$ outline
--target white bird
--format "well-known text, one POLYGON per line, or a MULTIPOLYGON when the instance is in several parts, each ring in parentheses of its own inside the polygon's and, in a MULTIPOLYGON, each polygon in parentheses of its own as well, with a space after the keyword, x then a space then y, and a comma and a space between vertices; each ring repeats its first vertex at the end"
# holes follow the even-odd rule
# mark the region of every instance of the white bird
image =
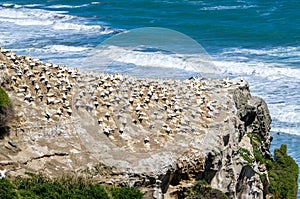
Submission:
POLYGON ((54 104, 55 98, 47 98, 47 105, 52 104, 54 104))
POLYGON ((48 83, 46 87, 47 89, 47 94, 51 88, 51 85, 49 84, 48 83))
POLYGON ((57 115, 61 116, 62 114, 62 112, 60 108, 58 108, 56 112, 57 115))
POLYGON ((64 103, 67 99, 67 96, 64 94, 63 93, 62 98, 62 99, 64 103))
POLYGON ((103 121, 103 119, 101 118, 98 119, 98 124, 100 125, 103 121))
POLYGON ((72 110, 70 109, 68 109, 67 112, 70 117, 72 114, 72 110))
POLYGON ((33 101, 31 94, 30 93, 26 95, 24 99, 25 100, 29 101, 29 103, 32 99, 33 101))
POLYGON ((107 119, 108 120, 110 116, 111 115, 107 112, 106 111, 105 116, 107 119))
POLYGON ((18 92, 21 93, 25 93, 27 91, 24 89, 19 89, 18 92))
POLYGON ((0 179, 2 179, 6 177, 7 170, 5 168, 4 170, 0 170, 0 179))
POLYGON ((29 67, 27 65, 24 69, 24 74, 26 74, 26 73, 29 69, 29 67))
POLYGON ((31 79, 31 77, 34 77, 33 73, 31 72, 30 71, 27 75, 28 78, 31 79))
POLYGON ((99 102, 98 101, 94 101, 93 103, 97 110, 98 105, 99 107, 99 102))
POLYGON ((14 75, 13 77, 12 75, 11 80, 16 82, 17 79, 14 75))
POLYGON ((22 76, 22 72, 19 70, 17 70, 17 75, 20 79, 22 76))
POLYGON ((169 134, 171 131, 170 127, 167 127, 166 130, 167 133, 169 134))
POLYGON ((147 138, 144 138, 144 143, 146 144, 150 142, 150 140, 147 136, 147 138))
POLYGON ((38 94, 38 98, 42 101, 43 100, 43 96, 40 92, 40 94, 38 94))
POLYGON ((138 104, 135 110, 136 110, 136 112, 142 111, 140 110, 142 109, 140 105, 140 104, 138 104))
POLYGON ((61 81, 58 80, 55 84, 55 87, 60 88, 58 87, 62 84, 61 81))
POLYGON ((208 102, 207 107, 212 113, 214 111, 214 107, 209 103, 208 102))
POLYGON ((45 116, 47 119, 48 121, 50 119, 51 115, 48 111, 45 111, 45 116))
POLYGON ((103 133, 108 136, 109 136, 110 132, 110 129, 108 128, 104 128, 103 133))
POLYGON ((36 84, 35 89, 35 90, 37 93, 40 88, 38 84, 36 84))

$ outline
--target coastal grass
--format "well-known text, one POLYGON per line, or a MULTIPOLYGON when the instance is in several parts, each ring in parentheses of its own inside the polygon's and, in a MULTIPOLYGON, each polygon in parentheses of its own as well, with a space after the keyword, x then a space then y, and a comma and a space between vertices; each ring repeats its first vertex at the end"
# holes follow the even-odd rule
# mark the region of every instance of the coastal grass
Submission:
POLYGON ((54 179, 50 179, 45 177, 41 175, 37 175, 31 174, 30 177, 22 178, 18 178, 13 181, 9 181, 8 179, 0 179, 0 198, 24 199, 31 198, 40 199, 44 198, 63 199, 63 198, 90 199, 98 198, 105 199, 142 199, 142 193, 138 190, 134 188, 130 187, 123 187, 107 186, 93 183, 89 180, 84 178, 75 178, 67 177, 54 179))
POLYGON ((7 105, 11 105, 11 103, 7 94, 0 86, 0 107, 7 106, 7 105))

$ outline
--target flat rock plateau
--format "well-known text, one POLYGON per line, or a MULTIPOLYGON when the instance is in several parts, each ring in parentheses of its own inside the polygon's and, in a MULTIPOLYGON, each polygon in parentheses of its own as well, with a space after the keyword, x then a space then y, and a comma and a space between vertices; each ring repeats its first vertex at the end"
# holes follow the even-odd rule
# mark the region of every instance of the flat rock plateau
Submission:
POLYGON ((48 63, 26 56, 18 56, 12 52, 1 47, 0 60, 0 85, 8 94, 12 103, 13 111, 7 124, 9 131, 0 141, 0 169, 7 169, 9 177, 25 176, 27 172, 43 174, 50 177, 57 177, 67 175, 87 176, 100 183, 121 186, 134 186, 141 190, 145 198, 180 198, 180 194, 192 186, 199 180, 205 180, 214 188, 226 193, 231 198, 264 198, 267 181, 262 182, 260 176, 268 176, 264 166, 254 160, 253 149, 248 133, 256 133, 262 138, 261 153, 266 157, 271 157, 269 150, 272 137, 269 134, 271 119, 266 103, 261 99, 250 95, 248 83, 242 80, 209 80, 205 79, 173 80, 138 78, 125 75, 86 72, 64 66, 48 63), (243 150, 249 151, 251 162, 242 154, 243 150))

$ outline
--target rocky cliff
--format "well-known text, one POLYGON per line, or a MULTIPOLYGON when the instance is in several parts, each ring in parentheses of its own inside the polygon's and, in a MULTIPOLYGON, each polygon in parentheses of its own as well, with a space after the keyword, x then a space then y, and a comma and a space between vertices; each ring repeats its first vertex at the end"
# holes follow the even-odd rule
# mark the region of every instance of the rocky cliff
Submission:
POLYGON ((265 166, 255 158, 255 152, 259 152, 264 158, 271 158, 270 149, 271 138, 269 134, 271 119, 266 103, 260 98, 251 96, 247 82, 240 80, 214 80, 198 79, 184 80, 143 79, 117 74, 98 74, 78 71, 77 69, 43 62, 28 56, 17 56, 12 52, 1 48, 0 59, 0 85, 8 93, 13 107, 14 113, 7 125, 7 135, 0 142, 0 169, 7 169, 10 177, 26 175, 27 172, 40 173, 53 177, 69 174, 87 176, 100 183, 124 186, 135 186, 143 192, 145 198, 184 198, 187 190, 194 186, 197 181, 202 180, 207 182, 212 188, 220 190, 230 198, 266 198, 268 183, 268 175, 265 166), (254 145, 255 140, 259 145, 254 145))

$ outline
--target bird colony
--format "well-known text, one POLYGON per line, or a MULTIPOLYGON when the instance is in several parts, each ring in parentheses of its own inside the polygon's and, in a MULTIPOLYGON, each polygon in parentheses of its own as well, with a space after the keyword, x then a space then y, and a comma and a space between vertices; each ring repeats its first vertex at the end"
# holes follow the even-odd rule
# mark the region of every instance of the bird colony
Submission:
POLYGON ((0 70, 6 82, 2 85, 8 90, 14 103, 24 107, 31 108, 40 107, 38 112, 32 111, 32 115, 28 114, 32 121, 42 120, 45 125, 54 125, 61 121, 79 122, 89 116, 91 125, 96 126, 95 133, 102 134, 116 144, 125 145, 134 139, 136 143, 142 145, 147 148, 162 144, 161 139, 171 139, 177 134, 191 134, 200 135, 205 134, 210 122, 217 119, 225 112, 233 112, 231 105, 215 94, 225 89, 229 89, 234 82, 227 79, 213 81, 199 78, 193 78, 185 80, 140 78, 129 76, 125 74, 110 74, 81 71, 77 69, 49 63, 26 56, 19 56, 1 47, 0 70), (160 142, 157 141, 160 136, 160 142))

